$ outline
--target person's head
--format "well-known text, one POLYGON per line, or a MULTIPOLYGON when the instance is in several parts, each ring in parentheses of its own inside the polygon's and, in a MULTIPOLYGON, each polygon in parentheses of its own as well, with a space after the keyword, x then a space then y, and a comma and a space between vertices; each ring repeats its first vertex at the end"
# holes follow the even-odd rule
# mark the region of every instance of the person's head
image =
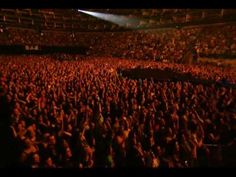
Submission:
POLYGON ((52 100, 52 105, 53 107, 57 105, 56 104, 54 100, 52 100))
POLYGON ((161 147, 160 146, 156 146, 156 151, 159 157, 160 156, 161 156, 163 152, 162 151, 161 147))
POLYGON ((28 113, 28 107, 26 105, 24 108, 24 112, 28 113))
POLYGON ((72 132, 73 130, 73 128, 71 124, 68 124, 67 129, 68 132, 72 132))
POLYGON ((33 163, 39 164, 40 162, 40 158, 39 154, 34 154, 33 157, 33 163))
POLYGON ((180 147, 178 142, 176 140, 175 145, 175 152, 179 152, 180 151, 180 147))
POLYGON ((36 109, 34 109, 32 115, 36 117, 37 115, 38 114, 36 109))
POLYGON ((10 103, 12 99, 12 96, 9 94, 7 94, 6 98, 8 103, 10 103))
POLYGON ((222 118, 220 118, 220 124, 223 125, 225 124, 225 120, 222 118))
POLYGON ((93 131, 94 130, 96 125, 94 124, 96 123, 90 122, 90 127, 93 131))
POLYGON ((38 122, 41 123, 43 123, 43 116, 41 114, 38 118, 38 122))
MULTIPOLYGON (((18 97, 16 93, 15 93, 13 97, 14 100, 16 104, 15 105, 15 106, 18 110, 20 107, 20 105, 18 101, 18 97)), ((17 88, 16 89, 17 91, 17 88)))
POLYGON ((35 123, 34 123, 30 126, 32 127, 32 131, 34 131, 34 133, 37 129, 37 127, 35 123))
POLYGON ((70 148, 68 146, 66 149, 66 155, 65 153, 66 157, 67 158, 71 158, 72 157, 72 153, 70 148))
POLYGON ((22 125, 23 128, 27 127, 26 126, 26 124, 24 120, 23 119, 18 122, 22 125))
POLYGON ((20 114, 19 110, 16 108, 14 108, 13 112, 14 116, 18 117, 20 114))
POLYGON ((48 167, 52 167, 53 165, 53 161, 51 157, 48 157, 46 160, 46 166, 48 167))
POLYGON ((51 135, 49 138, 49 144, 54 145, 56 144, 56 139, 54 135, 51 135))

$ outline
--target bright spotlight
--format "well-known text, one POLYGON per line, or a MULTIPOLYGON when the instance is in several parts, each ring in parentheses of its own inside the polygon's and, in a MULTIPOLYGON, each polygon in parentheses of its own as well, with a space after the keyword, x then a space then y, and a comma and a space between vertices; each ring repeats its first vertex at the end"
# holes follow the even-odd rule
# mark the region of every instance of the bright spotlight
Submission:
POLYGON ((130 18, 126 16, 122 15, 107 14, 107 13, 94 12, 82 10, 78 10, 78 11, 95 17, 103 20, 108 21, 112 23, 116 24, 120 26, 127 27, 127 23, 128 24, 134 28, 138 25, 139 21, 137 18, 130 18))
POLYGON ((82 10, 77 10, 80 12, 91 15, 92 16, 94 16, 99 15, 95 12, 86 11, 82 10))

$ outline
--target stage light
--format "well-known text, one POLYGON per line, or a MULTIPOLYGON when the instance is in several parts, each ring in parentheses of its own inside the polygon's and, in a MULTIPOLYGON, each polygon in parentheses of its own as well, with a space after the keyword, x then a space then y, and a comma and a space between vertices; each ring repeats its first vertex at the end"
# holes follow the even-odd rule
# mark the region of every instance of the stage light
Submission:
POLYGON ((116 24, 120 26, 125 27, 129 26, 131 28, 137 28, 137 26, 139 23, 139 19, 135 18, 133 18, 122 15, 107 14, 107 13, 96 12, 81 10, 79 9, 78 11, 92 16, 103 20, 108 21, 112 23, 116 24))

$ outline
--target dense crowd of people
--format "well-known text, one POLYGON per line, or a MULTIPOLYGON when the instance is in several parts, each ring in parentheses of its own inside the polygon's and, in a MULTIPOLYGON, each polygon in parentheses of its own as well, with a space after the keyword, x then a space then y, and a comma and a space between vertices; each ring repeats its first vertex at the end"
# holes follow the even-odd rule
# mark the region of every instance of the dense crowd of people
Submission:
POLYGON ((88 45, 90 42, 90 38, 86 38, 93 35, 90 33, 84 33, 86 34, 80 33, 76 33, 64 31, 43 30, 38 30, 23 28, 14 28, 8 27, 10 28, 4 29, 2 33, 0 33, 0 39, 1 39, 0 43, 4 45, 30 45, 51 46, 65 46, 88 45))
POLYGON ((236 26, 234 25, 228 25, 224 26, 220 26, 220 30, 218 26, 214 26, 207 28, 207 30, 202 31, 201 35, 196 43, 196 47, 200 54, 208 55, 212 54, 221 55, 219 54, 235 55, 236 53, 236 26))
POLYGON ((167 60, 172 62, 176 62, 180 63, 187 52, 192 48, 196 50, 198 56, 222 55, 233 56, 236 52, 236 43, 235 34, 236 30, 235 25, 222 25, 220 26, 196 27, 176 29, 149 30, 120 33, 107 33, 107 34, 97 38, 96 45, 92 45, 93 49, 91 52, 96 55, 101 54, 99 55, 115 56, 127 58, 144 59, 151 59, 159 61, 163 61, 167 60), (110 43, 108 46, 106 42, 110 43))
POLYGON ((39 31, 26 29, 10 28, 4 30, 0 35, 1 43, 4 44, 42 45, 51 46, 84 46, 90 48, 89 53, 90 55, 101 56, 110 56, 137 59, 150 59, 160 61, 168 60, 168 61, 181 63, 187 51, 188 51, 194 48, 199 56, 216 56, 220 55, 235 56, 236 52, 236 28, 235 24, 220 24, 222 25, 204 26, 200 26, 177 28, 145 30, 137 30, 122 32, 84 32, 62 31, 47 31, 43 30, 39 31))
POLYGON ((235 88, 224 83, 236 84, 235 68, 209 65, 205 64, 186 65, 182 64, 184 56, 191 50, 196 50, 196 57, 215 56, 236 56, 236 28, 235 24, 221 24, 221 25, 145 30, 138 30, 118 32, 86 32, 38 30, 19 28, 9 28, 1 27, 0 34, 0 45, 7 45, 78 46, 88 46, 87 56, 60 54, 37 56, 0 56, 0 130, 8 126, 10 133, 8 140, 0 138, 4 145, 11 141, 11 147, 2 151, 4 160, 14 161, 14 165, 35 168, 43 167, 48 168, 73 167, 83 168, 102 167, 178 167, 221 166, 230 164, 230 155, 226 155, 235 145, 236 129, 235 118, 235 88), (195 83, 188 81, 158 81, 151 79, 133 79, 123 76, 118 71, 134 68, 151 68, 186 74, 200 80, 214 81, 209 84, 195 83), (223 83, 226 85, 220 85, 216 83, 223 83), (6 153, 10 149, 12 153, 6 153), (7 125, 2 123, 8 121, 7 125))
POLYGON ((10 117, 1 117, 1 119, 9 119, 12 138, 16 142, 15 148, 17 152, 17 165, 35 168, 43 167, 47 168, 74 167, 82 168, 101 167, 122 167, 126 166, 139 167, 182 167, 180 168, 217 165, 224 165, 225 157, 215 153, 210 146, 216 147, 229 146, 235 142, 235 119, 235 88, 213 85, 194 84, 190 82, 169 81, 135 80, 120 76, 116 69, 127 69, 139 66, 151 68, 168 69, 180 72, 189 73, 196 77, 218 81, 223 79, 235 84, 235 72, 230 68, 226 68, 198 65, 191 66, 187 65, 149 61, 121 59, 108 57, 89 57, 75 61, 61 61, 55 60, 50 56, 0 56, 0 92, 1 98, 5 98, 10 110, 10 117))
POLYGON ((96 51, 101 51, 101 55, 107 54, 113 56, 117 56, 126 58, 141 59, 150 59, 162 61, 166 60, 176 62, 180 62, 182 59, 184 54, 193 40, 197 37, 195 36, 200 29, 197 28, 193 29, 186 29, 182 30, 177 29, 157 30, 143 31, 115 34, 117 33, 109 33, 111 34, 103 37, 103 41, 98 37, 98 42, 95 46, 93 52, 96 56, 99 53, 96 51), (109 41, 110 45, 106 45, 105 41, 109 41))

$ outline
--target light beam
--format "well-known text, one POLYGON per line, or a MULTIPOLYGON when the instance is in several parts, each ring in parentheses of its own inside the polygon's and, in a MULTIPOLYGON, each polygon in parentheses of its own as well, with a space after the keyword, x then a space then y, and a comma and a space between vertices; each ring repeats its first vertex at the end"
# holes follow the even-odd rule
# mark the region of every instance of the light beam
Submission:
POLYGON ((127 27, 128 23, 131 28, 137 28, 138 24, 139 24, 139 20, 136 18, 132 18, 122 15, 106 14, 108 13, 95 12, 82 10, 78 10, 78 11, 92 16, 103 20, 108 21, 112 23, 116 24, 123 27, 127 27))

